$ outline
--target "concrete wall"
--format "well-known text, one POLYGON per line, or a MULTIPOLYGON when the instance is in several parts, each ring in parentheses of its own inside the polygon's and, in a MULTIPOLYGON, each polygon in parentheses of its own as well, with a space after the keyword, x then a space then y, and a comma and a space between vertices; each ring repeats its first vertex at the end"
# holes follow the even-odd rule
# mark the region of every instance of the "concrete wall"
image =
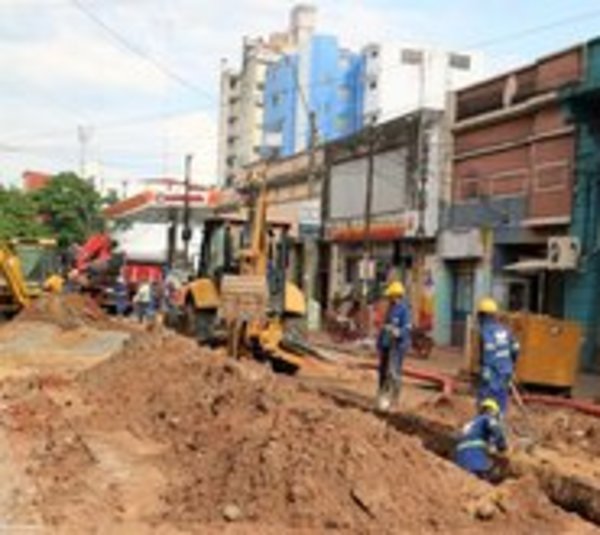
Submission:
POLYGON ((452 279, 448 264, 437 256, 434 273, 435 279, 435 318, 433 336, 436 344, 441 345, 450 345, 451 341, 451 320, 452 279))
POLYGON ((565 290, 565 315, 581 324, 584 328, 585 340, 582 352, 582 367, 588 370, 600 371, 600 301, 597 297, 600 293, 600 187, 598 179, 600 171, 600 39, 587 44, 587 70, 583 81, 572 95, 566 92, 565 109, 577 125, 577 187, 574 198, 571 234, 579 238, 582 248, 582 259, 579 269, 567 277, 565 290))
POLYGON ((269 138, 274 138, 274 142, 279 137, 280 144, 273 145, 281 156, 290 155, 295 152, 296 120, 296 109, 298 97, 298 92, 295 78, 298 67, 298 55, 294 54, 286 56, 268 68, 265 84, 264 100, 265 104, 263 143, 263 152, 266 157, 271 150, 269 138))

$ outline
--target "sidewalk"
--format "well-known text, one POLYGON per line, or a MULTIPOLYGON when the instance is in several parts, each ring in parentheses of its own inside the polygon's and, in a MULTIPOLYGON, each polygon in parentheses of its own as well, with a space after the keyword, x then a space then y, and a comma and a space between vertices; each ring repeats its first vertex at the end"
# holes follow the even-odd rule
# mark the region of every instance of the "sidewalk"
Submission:
MULTIPOLYGON (((453 376, 459 373, 463 366, 464 361, 462 348, 452 347, 435 347, 432 352, 430 358, 425 360, 410 358, 409 362, 419 367, 443 372, 453 376)), ((591 400, 600 403, 600 374, 579 373, 572 394, 574 398, 591 400)))

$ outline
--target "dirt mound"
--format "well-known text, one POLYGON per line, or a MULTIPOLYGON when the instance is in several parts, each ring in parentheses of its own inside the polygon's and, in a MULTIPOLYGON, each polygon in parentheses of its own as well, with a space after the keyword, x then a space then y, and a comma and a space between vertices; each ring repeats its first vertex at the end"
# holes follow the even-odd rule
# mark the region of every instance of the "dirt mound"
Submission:
POLYGON ((541 441, 554 449, 568 453, 575 451, 582 452, 594 457, 600 457, 600 420, 571 410, 553 410, 541 407, 533 407, 531 414, 533 423, 541 441))
POLYGON ((100 326, 110 322, 109 318, 96 303, 89 296, 78 294, 63 294, 59 295, 45 295, 33 301, 30 306, 23 310, 17 317, 17 321, 39 321, 54 324, 64 329, 73 329, 88 325, 100 326))
POLYGON ((192 530, 208 526, 218 528, 228 521, 249 527, 247 532, 257 532, 265 526, 316 532, 328 529, 359 533, 421 533, 444 532, 478 533, 483 529, 498 533, 562 533, 573 518, 548 503, 535 486, 526 490, 535 503, 535 514, 531 515, 529 501, 523 501, 522 490, 504 492, 501 502, 489 499, 491 488, 424 449, 420 441, 402 434, 367 412, 338 407, 292 379, 276 376, 257 364, 226 361, 211 353, 199 351, 191 342, 165 333, 148 333, 129 342, 121 354, 80 375, 79 383, 86 405, 92 408, 87 425, 106 432, 126 429, 134 435, 167 445, 159 460, 168 480, 154 521, 192 530))

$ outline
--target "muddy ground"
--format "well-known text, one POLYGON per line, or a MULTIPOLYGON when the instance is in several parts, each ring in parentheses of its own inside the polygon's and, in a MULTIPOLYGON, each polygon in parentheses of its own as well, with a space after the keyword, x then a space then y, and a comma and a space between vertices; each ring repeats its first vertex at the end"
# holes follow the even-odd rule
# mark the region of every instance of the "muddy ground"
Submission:
MULTIPOLYGON (((23 318, 0 328, 0 340, 23 338, 26 325, 31 340, 50 325, 59 329, 52 341, 30 358, 26 371, 14 364, 18 356, 5 360, 0 343, 0 518, 5 526, 34 528, 46 533, 356 533, 598 533, 598 527, 552 503, 534 475, 523 475, 495 487, 470 477, 427 446, 419 435, 412 434, 371 411, 373 375, 363 371, 320 379, 275 375, 261 364, 228 360, 221 352, 201 349, 190 341, 158 328, 146 332, 128 324, 121 326, 98 315, 79 322, 82 303, 70 303, 68 325, 55 321, 57 310, 23 318), (100 333, 114 344, 111 357, 98 348, 77 359, 57 358, 57 345, 67 341, 68 350, 76 353, 78 335, 88 342, 100 333)), ((541 409, 534 419, 543 431, 544 446, 574 458, 597 460, 597 422, 588 417, 541 409)), ((440 404, 434 392, 406 382, 398 417, 415 417, 458 429, 471 414, 472 401, 462 397, 440 404)))

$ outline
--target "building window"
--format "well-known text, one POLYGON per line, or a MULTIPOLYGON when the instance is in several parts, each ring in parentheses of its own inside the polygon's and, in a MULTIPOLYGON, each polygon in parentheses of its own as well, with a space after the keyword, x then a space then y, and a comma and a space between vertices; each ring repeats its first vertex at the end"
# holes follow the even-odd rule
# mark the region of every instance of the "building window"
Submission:
POLYGON ((350 98, 350 88, 346 86, 339 86, 338 89, 338 96, 339 100, 343 102, 347 102, 350 98))
POLYGON ((350 60, 349 56, 344 54, 340 56, 339 63, 339 69, 343 71, 347 70, 349 68, 350 64, 350 60))
POLYGON ((237 85, 237 81, 239 81, 235 78, 230 78, 229 85, 229 86, 231 90, 235 90, 235 89, 237 85))
POLYGON ((376 90, 378 85, 376 80, 373 80, 369 82, 369 90, 373 90, 372 91, 376 90))
POLYGON ((379 112, 371 112, 373 113, 365 114, 364 119, 365 125, 374 125, 378 123, 379 119, 379 112))
POLYGON ((258 91, 263 92, 265 88, 265 83, 263 82, 259 82, 256 87, 258 91))
POLYGON ((279 93, 274 93, 271 98, 271 102, 273 107, 277 107, 279 104, 281 100, 281 97, 279 93))
POLYGON ((414 49, 403 49, 401 52, 401 63, 409 65, 419 65, 423 63, 423 51, 414 49))
POLYGON ((338 115, 335 120, 335 127, 338 132, 344 132, 348 129, 349 123, 348 117, 345 115, 338 115))
POLYGON ((449 56, 449 64, 451 68, 462 70, 470 70, 471 66, 471 57, 467 55, 463 54, 451 53, 449 56))
POLYGON ((371 59, 377 59, 379 55, 379 50, 375 48, 376 49, 372 49, 369 54, 371 59))

